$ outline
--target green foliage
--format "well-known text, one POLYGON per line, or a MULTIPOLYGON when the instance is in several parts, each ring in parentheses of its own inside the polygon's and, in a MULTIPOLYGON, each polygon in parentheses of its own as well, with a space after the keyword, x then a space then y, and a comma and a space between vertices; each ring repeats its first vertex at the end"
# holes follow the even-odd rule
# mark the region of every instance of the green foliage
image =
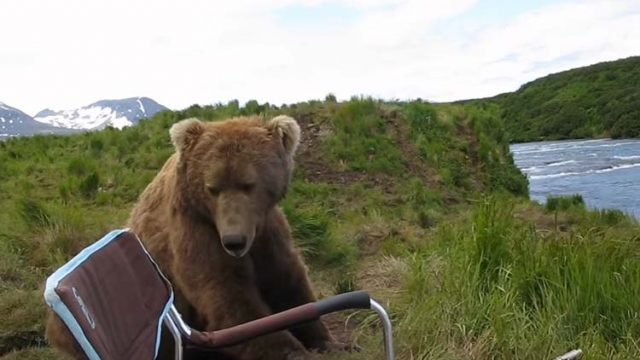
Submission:
POLYGON ((43 227, 50 226, 52 223, 51 216, 41 203, 32 200, 20 199, 18 207, 18 214, 21 218, 23 222, 29 226, 39 227, 43 227))
POLYGON ((460 135, 460 130, 465 128, 463 114, 452 111, 443 111, 438 114, 434 109, 433 105, 419 101, 414 101, 405 106, 405 116, 412 130, 411 136, 423 160, 438 171, 445 184, 452 188, 460 188, 467 189, 471 187, 470 178, 472 174, 471 165, 468 160, 469 152, 469 139, 460 135))
POLYGON ((268 109, 269 105, 268 103, 263 105, 261 105, 255 100, 250 100, 245 104, 244 108, 240 110, 240 114, 245 115, 255 115, 259 114, 264 113, 265 109, 268 109))
POLYGON ((95 172, 93 172, 87 176, 81 181, 79 185, 79 189, 82 195, 86 198, 93 198, 98 190, 100 185, 100 180, 99 175, 95 172))
POLYGON ((575 194, 570 196, 549 196, 546 202, 545 207, 547 211, 556 211, 561 210, 565 211, 572 208, 585 209, 585 204, 583 198, 580 194, 575 194))
POLYGON ((626 214, 622 211, 617 209, 604 209, 600 210, 595 210, 591 213, 595 215, 597 221, 604 224, 608 226, 614 226, 622 224, 627 223, 632 216, 626 214))
POLYGON ((471 123, 478 139, 476 144, 477 152, 480 161, 486 169, 485 185, 492 191, 506 190, 515 195, 524 196, 528 196, 528 181, 525 175, 513 166, 513 158, 508 146, 508 137, 502 120, 499 115, 499 108, 493 104, 482 104, 476 106, 472 105, 468 105, 464 108, 471 118, 471 123))
POLYGON ((325 96, 325 102, 328 103, 337 103, 337 101, 336 96, 332 93, 330 93, 325 96))
MULTIPOLYGON (((619 116, 617 121, 613 125, 610 130, 612 138, 625 138, 640 137, 640 111, 636 111, 632 113, 626 113, 619 116)), ((635 105, 640 107, 640 102, 635 105)))
POLYGON ((442 106, 437 109, 433 105, 419 101, 415 101, 407 104, 404 108, 405 117, 411 129, 411 136, 423 160, 438 171, 444 183, 453 189, 474 189, 474 183, 481 182, 484 188, 490 191, 507 191, 520 196, 528 196, 528 180, 513 164, 513 159, 508 146, 508 137, 497 105, 488 103, 468 104, 459 107, 451 106, 442 106))
POLYGON ((406 183, 402 190, 405 200, 412 210, 416 217, 416 221, 421 227, 426 228, 431 227, 437 223, 439 215, 442 211, 443 201, 439 192, 434 189, 429 188, 418 178, 411 178, 406 183))
POLYGON ((334 218, 330 210, 322 206, 323 201, 321 199, 331 195, 333 189, 329 186, 318 184, 319 185, 303 182, 295 182, 293 191, 300 197, 294 198, 290 197, 283 202, 282 206, 292 229, 293 236, 306 258, 311 261, 325 266, 330 265, 337 265, 344 268, 348 268, 354 259, 356 251, 354 245, 337 238, 331 228, 334 218), (317 201, 308 201, 313 199, 317 201))
POLYGON ((507 263, 511 261, 512 255, 508 248, 509 244, 508 238, 511 234, 512 229, 509 225, 509 219, 511 216, 513 208, 509 206, 505 206, 494 199, 482 201, 473 215, 473 232, 470 240, 468 244, 469 248, 466 252, 468 253, 468 264, 473 267, 472 273, 475 282, 478 286, 481 293, 486 293, 492 290, 501 277, 507 263))
POLYGON ((326 141, 328 152, 335 162, 344 162, 350 170, 365 171, 373 173, 385 173, 389 174, 403 170, 402 156, 398 149, 387 133, 387 125, 380 113, 379 104, 371 99, 365 99, 353 98, 353 99, 339 107, 332 119, 332 124, 335 132, 333 136, 326 141))
POLYGON ((477 102, 494 102, 500 105, 503 110, 502 116, 507 126, 511 141, 519 142, 546 139, 560 139, 611 136, 615 138, 624 137, 640 137, 640 57, 632 57, 583 67, 547 76, 524 85, 517 92, 500 95, 491 99, 477 102))
POLYGON ((470 220, 440 225, 434 235, 436 241, 420 249, 407 259, 406 292, 396 298, 393 311, 399 358, 441 359, 477 358, 481 359, 552 358, 572 348, 583 348, 589 358, 637 358, 640 354, 636 341, 640 333, 640 276, 640 254, 637 242, 638 223, 621 222, 614 233, 609 230, 606 221, 597 217, 582 217, 564 234, 537 231, 533 224, 514 216, 515 204, 507 197, 489 197, 480 202, 472 212, 470 220))
POLYGON ((409 102, 405 108, 405 115, 411 127, 415 132, 414 134, 420 134, 432 136, 434 137, 439 134, 443 134, 452 130, 452 127, 440 120, 433 105, 419 101, 409 102))
MULTIPOLYGON (((74 157, 70 159, 67 168, 68 174, 76 176, 82 176, 86 175, 91 172, 96 172, 97 166, 90 158, 82 157, 74 157)), ((90 144, 93 143, 93 140, 90 140, 90 144)))

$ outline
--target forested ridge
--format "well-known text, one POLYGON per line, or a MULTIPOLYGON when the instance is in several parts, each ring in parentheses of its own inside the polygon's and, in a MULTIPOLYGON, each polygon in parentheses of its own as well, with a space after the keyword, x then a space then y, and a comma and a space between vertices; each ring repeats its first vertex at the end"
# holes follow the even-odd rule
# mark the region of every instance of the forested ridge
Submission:
POLYGON ((479 103, 488 102, 498 104, 502 110, 501 115, 512 142, 560 139, 607 137, 617 138, 640 137, 640 57, 631 57, 615 61, 605 62, 549 75, 525 84, 515 92, 502 94, 492 98, 470 101, 479 103))

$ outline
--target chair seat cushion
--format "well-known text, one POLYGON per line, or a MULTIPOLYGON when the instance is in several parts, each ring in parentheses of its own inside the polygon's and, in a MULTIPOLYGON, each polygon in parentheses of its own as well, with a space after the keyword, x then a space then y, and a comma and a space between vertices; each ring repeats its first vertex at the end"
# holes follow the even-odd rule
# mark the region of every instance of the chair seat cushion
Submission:
POLYGON ((173 292, 169 282, 149 255, 136 235, 127 229, 113 231, 82 251, 50 276, 46 281, 45 301, 62 319, 90 359, 154 359, 157 355, 160 339, 162 321, 173 303, 173 292))

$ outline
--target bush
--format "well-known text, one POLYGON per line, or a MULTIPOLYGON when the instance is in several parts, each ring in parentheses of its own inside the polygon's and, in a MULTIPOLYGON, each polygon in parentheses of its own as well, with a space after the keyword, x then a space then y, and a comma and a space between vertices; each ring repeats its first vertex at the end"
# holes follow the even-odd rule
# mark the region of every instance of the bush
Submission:
POLYGON ((614 226, 629 220, 630 216, 626 215, 623 211, 616 209, 603 209, 601 210, 596 210, 594 211, 597 215, 602 223, 606 224, 608 226, 614 226))
POLYGON ((565 211, 573 208, 584 209, 585 205, 583 198, 580 194, 575 194, 568 196, 549 196, 546 202, 545 207, 547 211, 565 211))
POLYGON ((330 103, 337 103, 337 100, 335 95, 331 93, 330 93, 325 96, 325 102, 330 103))
POLYGON ((80 182, 79 186, 79 190, 82 195, 86 198, 90 199, 95 197, 95 195, 98 190, 100 186, 100 176, 95 172, 93 172, 87 176, 80 182))

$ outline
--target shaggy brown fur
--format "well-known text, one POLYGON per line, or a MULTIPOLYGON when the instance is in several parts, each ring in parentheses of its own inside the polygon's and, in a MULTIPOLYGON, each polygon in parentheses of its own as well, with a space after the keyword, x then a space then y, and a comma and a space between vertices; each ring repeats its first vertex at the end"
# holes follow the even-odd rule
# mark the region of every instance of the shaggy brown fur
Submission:
MULTIPOLYGON (((170 131, 176 150, 141 196, 131 215, 128 226, 142 239, 148 250, 174 284, 177 305, 190 326, 206 330, 215 330, 232 326, 315 300, 301 257, 293 246, 289 224, 276 203, 285 195, 293 167, 293 157, 300 138, 300 130, 294 119, 281 116, 266 122, 258 117, 236 118, 221 122, 205 123, 192 119, 176 123, 170 131)), ((308 349, 324 350, 344 347, 335 343, 324 325, 319 320, 288 331, 277 332, 225 350, 225 356, 246 360, 304 359, 308 357, 308 349)), ((54 316, 47 333, 52 343, 70 350, 66 329, 54 316)))

